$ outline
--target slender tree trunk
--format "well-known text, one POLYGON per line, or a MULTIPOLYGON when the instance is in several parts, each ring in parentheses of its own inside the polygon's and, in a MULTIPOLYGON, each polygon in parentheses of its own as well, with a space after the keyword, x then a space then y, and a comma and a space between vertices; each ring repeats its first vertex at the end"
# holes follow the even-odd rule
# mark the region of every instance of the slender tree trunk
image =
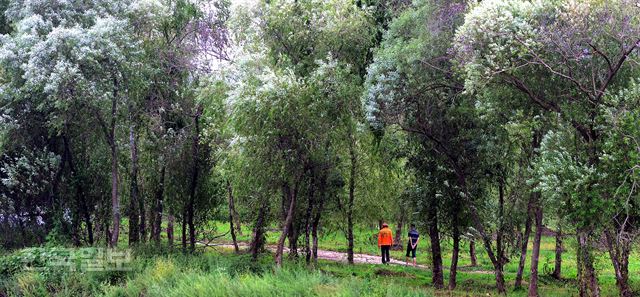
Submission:
MULTIPOLYGON (((472 204, 470 214, 472 223, 482 238, 484 247, 487 254, 494 267, 494 273, 496 280, 496 286, 499 294, 506 294, 506 290, 503 270, 502 269, 502 259, 498 259, 501 255, 496 256, 493 250, 491 237, 486 232, 482 223, 482 221, 476 209, 472 204)), ((469 193, 466 189, 466 179, 461 169, 457 169, 456 171, 459 186, 462 188, 466 196, 470 197, 469 193)))
POLYGON ((506 257, 505 258, 504 251, 503 239, 504 233, 504 205, 505 201, 504 196, 505 196, 504 189, 504 180, 500 177, 499 186, 499 223, 497 231, 496 242, 496 249, 499 267, 500 270, 503 270, 506 257))
POLYGON ((535 208, 535 212, 534 216, 535 218, 536 232, 535 231, 533 246, 531 258, 531 273, 530 277, 529 286, 528 296, 533 297, 538 297, 538 271, 541 239, 543 224, 542 226, 543 218, 543 208, 542 203, 540 200, 540 193, 536 192, 535 208))
POLYGON ((315 177, 313 177, 310 186, 310 192, 308 204, 305 217, 305 260, 308 266, 311 262, 311 244, 310 240, 311 234, 311 227, 313 219, 313 212, 315 196, 315 177))
POLYGON ((269 202, 263 198, 263 202, 259 209, 255 224, 253 230, 252 241, 250 245, 250 249, 253 259, 256 260, 260 252, 263 250, 265 242, 265 225, 266 217, 268 213, 269 202))
POLYGON ((73 155, 71 149, 70 144, 66 135, 66 133, 63 138, 66 154, 68 154, 67 162, 68 162, 70 170, 74 180, 74 185, 76 189, 76 200, 81 211, 87 232, 87 240, 89 245, 93 245, 94 241, 93 229, 93 225, 91 220, 91 216, 87 205, 86 196, 84 193, 84 190, 78 176, 73 159, 73 155))
POLYGON ((187 211, 186 207, 183 207, 181 225, 181 245, 183 253, 186 253, 187 249, 187 228, 188 230, 187 223, 187 211))
POLYGON ((477 265, 477 258, 475 245, 475 241, 473 240, 472 239, 469 243, 469 252, 471 265, 472 267, 476 267, 477 265))
POLYGON ((350 131, 349 138, 350 138, 349 149, 350 159, 351 165, 350 169, 349 190, 349 195, 347 207, 347 236, 348 242, 347 255, 347 259, 349 264, 354 264, 354 245, 353 222, 353 208, 355 197, 355 183, 357 164, 357 158, 355 148, 355 140, 353 136, 350 131))
POLYGON ((521 247, 519 263, 515 281, 515 289, 519 289, 522 288, 522 282, 525 264, 526 264, 526 258, 528 247, 529 238, 531 233, 531 229, 533 212, 533 203, 536 193, 532 192, 530 196, 527 208, 527 217, 525 223, 525 228, 521 244, 521 247))
POLYGON ((137 177, 138 179, 138 155, 134 127, 132 123, 129 129, 130 150, 131 156, 131 173, 130 180, 131 178, 130 191, 129 216, 129 245, 136 244, 139 240, 140 229, 139 228, 139 212, 137 208, 139 205, 138 198, 139 200, 137 177))
POLYGON ((312 252, 313 263, 317 266, 318 252, 318 230, 322 213, 323 212, 324 204, 326 198, 325 196, 325 192, 326 176, 324 176, 322 180, 320 188, 321 192, 320 193, 320 200, 313 220, 312 227, 312 239, 313 243, 312 252))
POLYGON ((112 100, 111 117, 110 129, 108 132, 105 130, 108 142, 110 146, 111 154, 111 195, 113 230, 109 244, 110 247, 116 247, 118 242, 119 236, 121 219, 120 206, 120 202, 118 190, 118 161, 117 157, 116 128, 117 115, 118 85, 118 81, 114 77, 114 92, 112 100))
POLYGON ((160 245, 160 237, 162 220, 163 204, 164 194, 165 174, 166 170, 163 164, 160 174, 158 187, 155 193, 154 209, 153 214, 151 217, 153 220, 152 225, 152 229, 151 238, 155 241, 157 245, 160 245))
POLYGON ((559 226, 555 237, 556 241, 555 246, 555 261, 554 270, 552 274, 552 277, 559 280, 563 277, 561 275, 562 257, 563 247, 562 234, 562 230, 561 226, 559 226))
POLYGON ((145 205, 144 201, 144 197, 143 195, 139 197, 138 202, 138 209, 140 218, 139 223, 139 229, 140 239, 142 242, 146 242, 147 236, 146 213, 145 205))
POLYGON ((299 225, 296 218, 295 213, 295 209, 292 217, 291 222, 287 238, 288 238, 289 244, 289 258, 294 258, 298 257, 298 246, 297 246, 299 235, 299 225))
POLYGON ((476 229, 480 234, 482 238, 484 247, 487 254, 494 267, 494 273, 496 280, 496 286, 499 294, 506 294, 506 290, 505 286, 504 275, 500 261, 503 261, 497 257, 494 253, 491 243, 491 238, 485 231, 477 212, 474 209, 471 213, 471 217, 473 224, 476 229))
POLYGON ((600 292, 590 247, 588 240, 588 231, 581 227, 578 231, 578 263, 579 261, 578 269, 579 277, 578 279, 580 287, 580 296, 598 297, 600 296, 600 292))
POLYGON ((170 211, 167 217, 167 225, 166 232, 168 243, 168 245, 169 249, 173 249, 174 243, 174 226, 175 218, 170 211))
POLYGON ((109 246, 112 247, 116 247, 118 242, 121 216, 120 213, 120 204, 118 190, 117 155, 117 150, 114 144, 111 149, 112 167, 112 172, 111 176, 112 180, 112 211, 113 229, 109 246))
POLYGON ((190 190, 190 195, 187 212, 187 220, 189 231, 189 236, 190 248, 191 252, 195 251, 195 246, 196 240, 194 219, 195 205, 195 200, 197 185, 199 174, 199 120, 202 110, 202 109, 199 105, 197 108, 196 114, 194 117, 194 127, 193 142, 192 146, 193 154, 192 158, 193 160, 193 167, 190 190))
POLYGON ((435 197, 432 197, 431 202, 429 208, 429 234, 431 245, 432 269, 432 283, 436 289, 440 289, 444 288, 443 270, 442 255, 441 251, 438 224, 437 208, 438 204, 435 197))
POLYGON ((616 284, 619 290, 619 295, 622 297, 630 297, 634 296, 633 292, 630 287, 628 277, 628 271, 629 255, 631 250, 630 245, 625 239, 619 240, 607 229, 605 233, 608 251, 613 265, 616 279, 616 284))
POLYGON ((234 227, 234 203, 233 192, 231 184, 229 181, 226 182, 228 194, 229 214, 230 233, 231 233, 235 254, 239 253, 239 248, 237 242, 236 235, 234 227))
MULTIPOLYGON (((449 290, 454 290, 457 285, 457 269, 459 253, 459 248, 460 236, 457 224, 457 219, 454 218, 453 234, 452 235, 453 245, 451 261, 449 280, 449 290)), ((458 216, 455 213, 454 216, 458 216)))
POLYGON ((402 242, 402 233, 404 217, 404 212, 402 209, 401 212, 399 216, 396 228, 394 243, 395 248, 401 248, 403 247, 402 242))
POLYGON ((284 248, 284 243, 287 235, 291 227, 296 204, 296 194, 297 189, 291 190, 287 185, 285 190, 290 198, 290 202, 286 218, 284 224, 284 228, 278 240, 277 248, 275 256, 275 261, 278 268, 282 267, 282 256, 284 248))

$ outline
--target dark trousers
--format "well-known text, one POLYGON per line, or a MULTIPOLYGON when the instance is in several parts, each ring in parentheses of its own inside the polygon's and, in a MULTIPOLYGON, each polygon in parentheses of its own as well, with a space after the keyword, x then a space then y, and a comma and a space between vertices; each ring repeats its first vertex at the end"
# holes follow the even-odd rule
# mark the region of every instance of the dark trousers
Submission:
POLYGON ((382 247, 381 245, 382 263, 385 264, 390 262, 390 247, 392 246, 387 245, 383 245, 382 247))

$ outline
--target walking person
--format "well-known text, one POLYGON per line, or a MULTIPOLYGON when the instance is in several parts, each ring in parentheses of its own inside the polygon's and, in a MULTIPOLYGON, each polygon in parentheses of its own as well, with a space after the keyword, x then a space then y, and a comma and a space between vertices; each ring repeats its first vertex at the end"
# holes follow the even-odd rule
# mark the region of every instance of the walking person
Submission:
POLYGON ((378 237, 378 245, 381 250, 382 258, 382 263, 387 265, 390 261, 390 249, 393 243, 393 237, 392 232, 386 223, 382 223, 382 228, 379 232, 378 237))
POLYGON ((410 264, 409 263, 409 258, 410 256, 413 260, 414 267, 417 266, 416 257, 416 251, 419 239, 419 234, 417 230, 416 229, 415 224, 411 224, 410 227, 411 229, 408 234, 408 241, 406 255, 406 265, 410 264))

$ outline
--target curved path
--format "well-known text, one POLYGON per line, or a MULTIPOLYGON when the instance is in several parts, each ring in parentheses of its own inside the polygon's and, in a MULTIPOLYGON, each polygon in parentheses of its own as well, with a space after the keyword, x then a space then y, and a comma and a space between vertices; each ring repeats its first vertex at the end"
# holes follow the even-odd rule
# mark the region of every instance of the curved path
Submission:
MULTIPOLYGON (((322 250, 318 249, 318 259, 347 263, 347 253, 327 250, 322 250)), ((381 257, 367 254, 360 254, 354 253, 354 262, 360 264, 381 264, 381 257)), ((459 272, 486 274, 492 274, 492 271, 480 270, 459 270, 459 272)), ((213 247, 221 247, 227 249, 232 249, 234 248, 232 244, 225 243, 223 244, 210 245, 213 247)), ((405 265, 407 264, 403 261, 391 258, 390 263, 396 265, 405 265)), ((276 245, 270 245, 266 248, 272 252, 276 251, 276 245)), ((422 269, 428 269, 429 267, 425 265, 418 264, 416 267, 422 269)), ((238 244, 240 248, 246 248, 248 244, 240 242, 238 244)), ((288 248, 284 246, 284 252, 288 252, 288 248)), ((408 265, 412 266, 414 265, 410 264, 408 265)))

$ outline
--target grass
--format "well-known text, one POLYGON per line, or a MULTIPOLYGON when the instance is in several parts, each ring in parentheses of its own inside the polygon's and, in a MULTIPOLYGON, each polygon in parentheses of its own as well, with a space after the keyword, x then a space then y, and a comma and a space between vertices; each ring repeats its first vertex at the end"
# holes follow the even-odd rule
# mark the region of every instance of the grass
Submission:
MULTIPOLYGON (((555 266, 555 238, 543 236, 539 261, 540 282, 539 289, 541 296, 577 296, 577 285, 575 281, 577 276, 576 257, 576 240, 571 237, 565 237, 562 267, 562 274, 563 280, 557 280, 549 276, 555 266)), ((458 264, 458 290, 462 296, 477 296, 495 293, 495 279, 493 273, 493 267, 480 243, 476 244, 478 267, 470 267, 469 247, 467 241, 461 241, 461 252, 458 264), (484 274, 467 272, 477 270, 489 272, 484 274)), ((614 272, 608 254, 604 251, 595 251, 596 259, 595 263, 603 296, 618 296, 614 272)), ((356 253, 375 255, 379 254, 376 240, 377 230, 373 228, 356 228, 354 233, 356 253)), ((347 244, 344 234, 334 232, 320 236, 319 249, 347 252, 347 244)), ((517 273, 519 256, 515 255, 504 267, 505 278, 510 295, 517 296, 526 296, 526 291, 514 291, 513 284, 517 273)), ((632 272, 640 270, 640 255, 636 250, 631 255, 629 268, 631 285, 635 292, 640 292, 640 275, 632 272)), ((424 233, 418 248, 417 263, 430 266, 431 262, 430 253, 430 242, 424 233)), ((450 240, 443 239, 441 245, 445 270, 445 282, 448 282, 448 269, 451 260, 452 244, 450 240)), ((412 280, 422 286, 429 286, 431 278, 430 271, 420 270, 412 280)), ((530 256, 533 243, 532 239, 529 241, 527 259, 524 272, 524 287, 528 285, 527 281, 530 275, 530 256)), ((405 250, 391 250, 391 257, 400 260, 405 260, 405 250)), ((270 244, 275 244, 280 233, 274 232, 268 232, 267 239, 270 244)), ((228 225, 219 224, 219 230, 228 230, 228 225)), ((367 278, 371 275, 359 274, 357 268, 355 274, 367 278)), ((326 263, 341 268, 346 265, 326 263)), ((368 265, 357 265, 350 267, 364 267, 368 265)))
MULTIPOLYGON (((496 296, 495 283, 491 264, 478 244, 478 267, 469 267, 468 245, 464 242, 460 259, 457 288, 453 291, 439 291, 432 288, 430 270, 394 265, 386 266, 371 264, 347 265, 343 263, 320 261, 316 270, 308 267, 300 260, 287 259, 282 269, 276 269, 273 265, 273 255, 265 254, 257 261, 253 261, 249 255, 235 255, 229 249, 211 248, 202 253, 190 255, 156 249, 151 245, 135 248, 131 271, 121 272, 75 272, 58 269, 49 269, 42 271, 27 271, 16 269, 16 262, 10 259, 21 251, 0 255, 0 296, 217 296, 496 296), (478 269, 490 273, 477 273, 478 269)), ((543 237, 540 261, 541 274, 539 291, 541 296, 577 296, 575 256, 575 242, 570 238, 565 239, 567 251, 563 255, 563 280, 559 281, 547 276, 554 264, 555 238, 543 237)), ((599 251, 596 262, 603 296, 618 296, 613 273, 607 254, 599 251)), ((375 241, 376 229, 361 229, 356 230, 356 252, 377 255, 378 251, 375 241)), ((320 237, 320 249, 346 251, 346 241, 342 234, 330 233, 320 237)), ((504 267, 509 296, 526 296, 526 290, 514 291, 513 284, 517 267, 517 256, 504 267)), ((632 287, 639 292, 640 276, 634 273, 640 269, 640 257, 634 252, 629 269, 632 287)), ((423 238, 419 246, 418 263, 430 266, 429 244, 428 238, 423 238)), ((445 268, 450 265, 451 245, 449 241, 443 239, 442 247, 445 268)), ((211 223, 220 235, 228 232, 228 224, 211 223)), ((270 231, 267 235, 269 243, 274 243, 279 233, 270 231)), ((244 235, 238 238, 244 242, 249 240, 250 229, 243 227, 244 235)), ((392 258, 404 259, 404 251, 392 251, 392 258)), ((525 287, 529 269, 528 264, 525 270, 525 287)), ((445 269, 445 281, 448 282, 448 269, 445 269)), ((229 234, 220 240, 230 241, 229 234)))

